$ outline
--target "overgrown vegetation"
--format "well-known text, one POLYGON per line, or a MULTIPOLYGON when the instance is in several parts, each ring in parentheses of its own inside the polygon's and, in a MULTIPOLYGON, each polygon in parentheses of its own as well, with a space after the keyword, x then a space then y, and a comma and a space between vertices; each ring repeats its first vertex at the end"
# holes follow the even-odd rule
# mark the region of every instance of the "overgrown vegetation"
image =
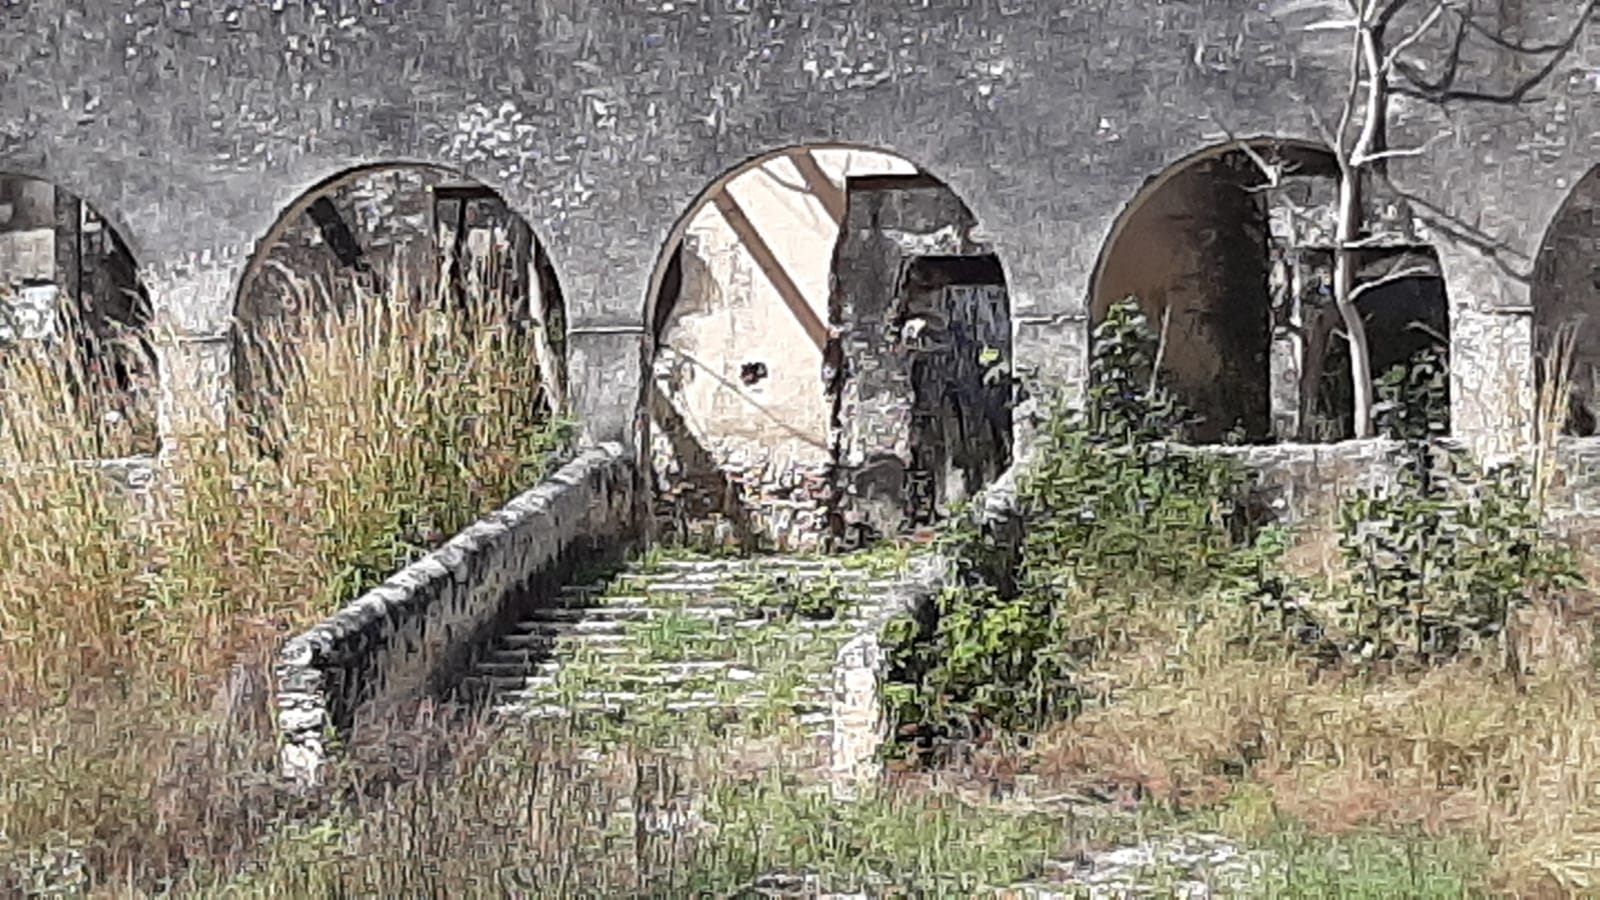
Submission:
POLYGON ((940 547, 964 582, 943 592, 928 616, 899 618, 886 626, 885 643, 897 649, 888 697, 894 721, 917 732, 924 746, 998 729, 1025 733, 1072 712, 1082 700, 1081 684, 1074 676, 1084 662, 1122 647, 1134 636, 1121 632, 1117 611, 1238 589, 1261 558, 1280 548, 1275 533, 1255 528, 1248 507, 1249 477, 1228 457, 1188 452, 1169 439, 1180 438, 1191 417, 1155 375, 1157 347, 1136 304, 1114 305, 1095 333, 1089 402, 1083 410, 1057 410, 1041 433, 1037 465, 1018 479, 1015 522, 996 523, 967 517, 944 535, 940 547))
POLYGON ((91 411, 73 407, 74 358, 47 352, 9 352, 0 366, 0 705, 0 883, 14 867, 32 873, 46 856, 80 856, 84 873, 150 887, 197 856, 233 853, 275 808, 269 778, 274 750, 266 708, 264 662, 288 632, 327 614, 410 559, 535 482, 567 444, 567 427, 538 407, 539 369, 528 342, 505 326, 506 311, 490 297, 474 297, 462 308, 404 304, 390 297, 322 296, 298 308, 322 310, 303 335, 268 325, 257 351, 286 373, 275 431, 286 439, 277 458, 262 458, 240 429, 193 437, 147 493, 118 491, 99 470, 71 464, 94 436, 91 411))
MULTIPOLYGON (((1180 444, 1189 415, 1160 383, 1157 345, 1132 304, 1120 304, 1096 335, 1091 401, 1048 422, 1036 464, 1017 484, 1017 517, 995 522, 964 516, 936 544, 964 578, 923 617, 890 623, 892 715, 914 760, 849 805, 829 800, 822 742, 750 718, 734 730, 652 716, 612 727, 603 747, 562 723, 459 727, 427 719, 355 747, 326 795, 290 801, 271 780, 272 749, 256 662, 284 636, 535 478, 564 438, 557 427, 528 425, 536 386, 516 340, 480 321, 381 307, 332 319, 294 343, 275 460, 240 452, 241 436, 193 446, 147 505, 105 490, 98 473, 43 464, 5 472, 4 552, 0 684, 9 727, 0 732, 0 870, 9 888, 91 886, 100 894, 207 896, 748 896, 858 891, 871 896, 975 896, 1024 881, 1059 881, 1077 856, 1215 831, 1246 851, 1233 875, 1163 852, 1136 866, 1142 883, 1166 887, 1208 878, 1239 896, 1459 897, 1498 889, 1583 891, 1598 875, 1600 713, 1587 641, 1562 618, 1582 591, 1573 555, 1540 533, 1540 468, 1479 471, 1430 426, 1444 369, 1421 364, 1382 379, 1380 421, 1394 439, 1393 480, 1353 494, 1326 526, 1287 530, 1265 516, 1262 484, 1230 455, 1193 453, 1180 444)), ((760 687, 782 704, 824 663, 802 649, 739 636, 662 598, 662 609, 626 628, 626 658, 643 665, 709 658, 778 674, 760 687)), ((741 615, 765 614, 780 628, 834 627, 855 602, 837 581, 763 578, 724 586, 741 615)), ((612 653, 573 658, 564 691, 616 688, 612 653)), ((855 563, 874 575, 900 567, 903 551, 881 551, 855 563)))
POLYGON ((1570 747, 1573 772, 1600 773, 1592 702, 1562 711, 1593 679, 1587 623, 1569 624, 1587 596, 1575 553, 1542 530, 1545 471, 1515 461, 1484 469, 1442 436, 1448 372, 1427 354, 1381 378, 1379 410, 1388 456, 1359 463, 1361 488, 1349 491, 1331 515, 1289 530, 1263 515, 1272 489, 1226 454, 1189 452, 1180 445, 1189 416, 1161 383, 1158 342, 1131 301, 1116 305, 1093 337, 1092 384, 1083 409, 1061 409, 1048 421, 1036 465, 1018 481, 1012 520, 965 519, 940 545, 961 581, 916 615, 901 617, 884 628, 893 663, 884 698, 896 736, 889 752, 939 766, 1001 753, 1033 778, 1106 778, 1108 769, 1135 783, 1138 804, 1193 815, 1221 803, 1230 786, 1263 785, 1275 818, 1337 828, 1415 825, 1505 851, 1490 868, 1502 885, 1572 889, 1596 875, 1572 817, 1591 825, 1588 786, 1553 787, 1541 747, 1570 747), (1328 800, 1341 791, 1368 791, 1352 808, 1328 800))

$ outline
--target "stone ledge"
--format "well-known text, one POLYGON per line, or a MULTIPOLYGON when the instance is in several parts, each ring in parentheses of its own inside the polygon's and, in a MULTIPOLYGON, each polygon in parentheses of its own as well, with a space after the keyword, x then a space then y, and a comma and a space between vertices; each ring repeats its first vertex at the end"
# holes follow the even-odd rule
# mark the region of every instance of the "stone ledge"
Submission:
POLYGON ((858 788, 876 779, 880 771, 876 756, 887 737, 882 707, 881 690, 887 662, 879 637, 883 626, 896 615, 925 608, 948 581, 948 562, 940 556, 932 553, 912 559, 897 586, 888 590, 882 604, 836 653, 833 675, 833 693, 830 708, 832 718, 829 761, 831 786, 836 799, 853 799, 858 788))
POLYGON ((632 460, 621 445, 612 443, 586 449, 545 481, 464 529, 441 547, 396 574, 282 646, 275 675, 282 774, 303 786, 317 783, 327 759, 326 733, 349 733, 358 721, 400 702, 425 696, 448 682, 460 656, 479 637, 517 607, 544 600, 544 585, 558 584, 583 554, 625 544, 634 536, 638 480, 632 460))

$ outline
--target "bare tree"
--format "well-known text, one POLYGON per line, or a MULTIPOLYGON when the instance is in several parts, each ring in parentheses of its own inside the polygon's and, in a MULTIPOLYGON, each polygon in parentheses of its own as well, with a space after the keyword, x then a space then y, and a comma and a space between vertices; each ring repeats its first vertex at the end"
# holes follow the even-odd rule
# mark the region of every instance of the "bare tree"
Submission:
MULTIPOLYGON (((1433 273, 1433 269, 1402 262, 1381 273, 1363 273, 1359 268, 1363 249, 1409 240, 1403 224, 1373 222, 1363 196, 1375 181, 1389 186, 1387 164, 1391 159, 1420 157, 1449 133, 1441 132, 1413 147, 1389 147, 1387 137, 1392 97, 1401 96, 1443 105, 1465 102, 1516 105, 1539 102, 1534 93, 1573 48, 1600 1, 1587 0, 1579 5, 1573 26, 1560 40, 1533 45, 1509 38, 1502 27, 1486 27, 1473 0, 1341 0, 1341 17, 1311 26, 1313 30, 1349 32, 1348 76, 1336 124, 1330 126, 1314 104, 1306 105, 1337 165, 1331 310, 1309 310, 1302 325, 1306 353, 1301 384, 1303 416, 1322 373, 1324 348, 1333 328, 1341 326, 1349 346, 1356 437, 1373 436, 1374 383, 1367 335, 1356 304, 1362 295, 1394 281, 1433 273), (1500 88, 1468 83, 1464 53, 1475 35, 1492 50, 1538 64, 1511 86, 1500 88), (1422 48, 1442 50, 1442 59, 1420 59, 1422 48)), ((1263 155, 1242 141, 1236 143, 1264 173, 1267 188, 1276 188, 1288 170, 1280 156, 1263 155)), ((1297 219, 1305 211, 1290 209, 1297 219)))

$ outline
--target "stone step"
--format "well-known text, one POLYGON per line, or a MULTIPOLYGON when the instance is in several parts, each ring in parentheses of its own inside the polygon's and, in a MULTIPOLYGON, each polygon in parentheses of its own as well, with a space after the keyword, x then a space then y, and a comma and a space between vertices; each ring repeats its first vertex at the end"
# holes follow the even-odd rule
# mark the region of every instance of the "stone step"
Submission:
MULTIPOLYGON (((497 639, 496 651, 542 648, 549 649, 556 640, 565 643, 580 642, 585 645, 604 642, 619 643, 639 635, 629 635, 625 619, 587 619, 574 622, 552 622, 523 620, 497 639)), ((831 620, 812 620, 796 618, 789 621, 728 619, 723 621, 730 627, 742 631, 765 629, 771 632, 769 639, 787 642, 814 640, 833 631, 843 634, 852 633, 867 620, 857 617, 831 620)), ((736 634, 715 631, 693 634, 693 640, 730 641, 740 639, 736 634)))
MULTIPOLYGON (((730 668, 719 670, 699 670, 668 672, 641 671, 630 667, 608 667, 601 677, 609 682, 647 686, 669 686, 690 683, 708 683, 756 681, 761 677, 758 672, 744 668, 730 668)), ((562 668, 531 672, 524 665, 487 663, 476 667, 475 675, 493 679, 522 678, 528 687, 547 683, 554 686, 562 668)))
POLYGON ((520 660, 532 665, 541 663, 569 655, 574 646, 581 646, 586 654, 597 656, 629 657, 637 655, 638 649, 625 641, 616 639, 621 635, 594 635, 569 640, 553 647, 530 635, 507 636, 484 656, 484 661, 508 662, 520 660))
MULTIPOLYGON (((494 715, 504 717, 550 718, 566 718, 574 714, 625 714, 631 711, 645 711, 646 707, 625 697, 595 695, 578 699, 571 703, 549 703, 530 698, 526 700, 505 698, 491 710, 494 715)), ((759 704, 753 701, 741 702, 710 698, 681 698, 668 700, 656 708, 669 712, 720 711, 732 714, 747 712, 759 708, 759 704)), ((796 719, 802 725, 826 725, 831 727, 832 712, 818 704, 794 704, 791 708, 797 710, 796 719)))
POLYGON ((568 585, 499 638, 463 684, 491 696, 495 715, 531 719, 562 719, 588 715, 654 712, 791 710, 814 738, 825 739, 831 735, 832 645, 848 638, 878 614, 884 597, 899 580, 835 558, 768 557, 755 559, 671 560, 625 570, 604 580, 568 585), (776 614, 784 598, 830 588, 840 604, 840 617, 823 621, 776 614), (674 614, 705 623, 684 636, 683 660, 662 659, 650 631, 674 614), (774 644, 800 659, 767 667, 749 665, 774 644), (772 699, 772 677, 794 674, 797 666, 805 676, 783 685, 780 701, 772 699), (573 658, 587 658, 597 671, 570 674, 573 658))
POLYGON ((761 568, 812 568, 847 569, 840 558, 785 556, 693 559, 666 559, 654 563, 653 567, 658 570, 679 570, 698 571, 761 568))
POLYGON ((625 639, 623 622, 611 620, 583 620, 575 622, 544 622, 523 620, 497 640, 505 646, 524 646, 536 643, 541 639, 546 641, 556 638, 580 638, 586 640, 611 638, 625 639))
MULTIPOLYGON (((621 709, 583 708, 575 710, 568 707, 557 705, 533 706, 508 705, 503 707, 497 707, 491 711, 495 717, 510 720, 552 722, 572 720, 581 716, 606 715, 622 715, 626 712, 621 709)), ((828 743, 833 739, 832 723, 818 714, 815 721, 802 724, 806 729, 801 736, 807 740, 828 743)), ((736 720, 730 725, 736 730, 739 724, 736 720)), ((693 710, 674 710, 681 712, 688 712, 693 710)), ((803 718, 812 718, 810 714, 803 718)))
MULTIPOLYGON (((708 685, 753 683, 763 680, 763 673, 751 668, 730 666, 722 669, 700 669, 685 671, 642 670, 627 668, 608 669, 602 674, 597 674, 596 679, 612 684, 634 687, 651 687, 666 688, 694 684, 708 685)), ((547 687, 557 690, 562 670, 558 668, 534 673, 524 670, 500 669, 484 666, 478 668, 473 677, 485 678, 497 686, 519 678, 521 687, 528 690, 547 687)), ((800 678, 798 682, 822 690, 832 690, 832 672, 815 672, 800 678)))
MULTIPOLYGON (((613 587, 633 592, 641 591, 647 594, 688 596, 705 595, 738 595, 742 590, 754 587, 741 581, 731 582, 727 579, 707 579, 702 581, 684 580, 663 581, 655 580, 637 582, 633 581, 620 581, 613 587)), ((888 584, 855 583, 851 584, 841 582, 836 585, 844 598, 872 596, 888 589, 888 584)), ((795 583, 796 587, 802 589, 814 583, 800 581, 795 583)), ((599 596, 597 593, 583 596, 599 596)))
MULTIPOLYGON (((517 702, 535 705, 557 701, 573 704, 580 708, 587 704, 598 704, 602 706, 666 706, 670 708, 675 704, 705 704, 704 708, 725 707, 732 709, 751 709, 772 702, 768 691, 751 690, 729 697, 719 696, 716 692, 701 690, 587 690, 564 692, 552 685, 544 691, 532 686, 523 690, 510 689, 498 692, 499 703, 517 702)), ((819 689, 800 688, 785 702, 792 707, 820 710, 830 707, 832 698, 819 689)))
POLYGON ((735 620, 757 617, 750 611, 724 606, 693 606, 669 607, 638 605, 608 605, 581 607, 555 607, 530 612, 523 623, 564 623, 591 620, 636 621, 676 615, 695 619, 735 620))
POLYGON ((775 630, 782 629, 796 629, 813 632, 824 632, 837 629, 840 633, 851 633, 867 624, 868 619, 864 617, 850 616, 841 618, 820 620, 797 617, 782 621, 776 621, 763 619, 751 620, 735 620, 730 623, 732 627, 745 630, 772 626, 775 630))
MULTIPOLYGON (((615 663, 614 670, 621 672, 668 674, 682 673, 686 674, 701 673, 720 674, 727 670, 745 668, 730 660, 713 660, 668 662, 651 660, 634 660, 622 659, 615 663)), ((531 675, 553 675, 567 666, 561 661, 547 658, 531 661, 524 659, 500 659, 492 657, 480 663, 474 670, 485 674, 512 674, 512 670, 531 675)))

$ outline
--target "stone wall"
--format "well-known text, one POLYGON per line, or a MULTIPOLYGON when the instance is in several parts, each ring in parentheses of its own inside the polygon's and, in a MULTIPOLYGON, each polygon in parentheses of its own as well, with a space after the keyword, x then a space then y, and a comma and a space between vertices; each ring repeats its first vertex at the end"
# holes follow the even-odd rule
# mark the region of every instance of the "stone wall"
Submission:
POLYGON ((824 347, 829 319, 829 292, 848 179, 875 174, 913 174, 917 167, 896 155, 853 148, 822 147, 775 154, 733 176, 692 213, 652 312, 656 341, 649 408, 653 465, 661 521, 673 534, 699 544, 730 534, 782 550, 814 550, 823 539, 831 487, 830 395, 826 389, 824 347))
MULTIPOLYGON (((982 337, 961 332, 986 317, 983 336, 997 338, 996 330, 1011 331, 1004 277, 988 246, 975 239, 977 220, 959 197, 942 184, 924 175, 851 179, 843 227, 833 261, 835 273, 829 313, 837 329, 839 368, 833 385, 838 521, 835 527, 848 539, 859 533, 897 533, 914 520, 910 502, 916 483, 927 480, 920 468, 959 454, 930 453, 932 419, 942 442, 945 422, 943 388, 974 373, 952 360, 953 352, 929 351, 943 343, 982 337), (955 284, 983 284, 1000 289, 1000 315, 983 317, 970 308, 957 314, 944 306, 962 294, 947 290, 955 284), (982 275, 960 277, 963 269, 982 269, 982 275), (926 397, 927 389, 938 389, 942 396, 926 397)), ((970 385, 972 418, 983 419, 982 384, 970 385)), ((995 348, 1009 357, 1010 335, 995 348)))
POLYGON ((549 597, 579 564, 626 549, 636 535, 638 475, 629 455, 616 443, 589 449, 538 485, 461 532, 442 547, 404 569, 284 646, 276 672, 278 723, 283 738, 282 773, 302 784, 315 783, 328 756, 327 735, 347 736, 364 722, 375 722, 400 703, 444 692, 471 663, 471 656, 492 635, 549 597))
POLYGON ((1558 527, 1565 530, 1581 529, 1586 532, 1600 530, 1600 438, 1586 437, 1561 437, 1555 443, 1555 470, 1551 485, 1551 510, 1558 527))
MULTIPOLYGON (((1123 209, 1150 179, 1237 135, 1318 141, 1312 107, 1331 122, 1344 95, 1349 47, 1304 4, 1281 0, 1110 6, 1043 2, 840 5, 822 16, 812 3, 781 0, 750 7, 606 0, 481 5, 467 11, 449 0, 354 6, 338 17, 309 2, 222 5, 44 1, 4 6, 0 43, 0 169, 71 186, 122 231, 143 267, 157 307, 189 338, 227 317, 249 250, 306 191, 354 168, 405 161, 448 166, 495 187, 541 236, 573 302, 574 393, 589 437, 631 441, 651 343, 641 301, 689 206, 727 172, 775 150, 827 140, 898 153, 947 183, 972 206, 1006 264, 1021 363, 1030 385, 1082 386, 1088 294, 1096 260, 1123 209)), ((1545 85, 1520 104, 1414 101, 1394 105, 1390 143, 1429 151, 1393 161, 1390 174, 1432 221, 1453 308, 1460 430, 1487 438, 1513 431, 1533 378, 1527 344, 1482 340, 1494 318, 1528 306, 1526 270, 1564 197, 1593 164, 1599 111, 1587 73, 1600 66, 1600 30, 1589 28, 1545 85)), ((1459 75, 1490 95, 1511 88, 1524 66, 1504 46, 1562 40, 1579 6, 1571 0, 1528 0, 1512 10, 1467 10, 1486 31, 1507 30, 1505 44, 1476 46, 1459 75)), ((210 346, 195 341, 162 348, 174 393, 228 371, 210 346)), ((1448 34, 1413 46, 1419 71, 1447 71, 1448 34)), ((172 424, 215 404, 164 400, 172 424)))

